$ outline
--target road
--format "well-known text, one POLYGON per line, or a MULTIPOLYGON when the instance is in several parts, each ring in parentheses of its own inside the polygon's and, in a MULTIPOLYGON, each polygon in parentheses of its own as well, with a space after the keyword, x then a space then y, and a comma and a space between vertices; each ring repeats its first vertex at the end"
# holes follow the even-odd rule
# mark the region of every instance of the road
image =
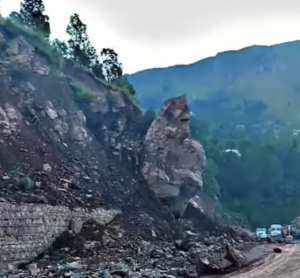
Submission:
MULTIPOLYGON (((256 263, 249 268, 241 271, 222 276, 222 278, 300 278, 300 244, 296 244, 292 245, 285 245, 277 246, 282 249, 282 253, 277 254, 275 253, 267 255, 264 260, 256 263)), ((267 251, 267 248, 271 248, 266 246, 261 248, 258 252, 262 252, 267 251)), ((253 252, 247 256, 255 256, 254 252, 253 252)), ((274 246, 271 247, 274 248, 274 246)))

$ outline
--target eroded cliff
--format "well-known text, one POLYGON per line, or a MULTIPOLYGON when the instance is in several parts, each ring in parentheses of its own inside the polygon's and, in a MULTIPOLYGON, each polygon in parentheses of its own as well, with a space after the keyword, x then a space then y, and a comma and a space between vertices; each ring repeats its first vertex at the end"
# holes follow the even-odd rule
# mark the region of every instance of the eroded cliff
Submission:
MULTIPOLYGON (((172 240, 179 237, 184 241, 200 239, 202 243, 191 248, 191 256, 204 251, 212 257, 217 247, 216 259, 222 261, 227 244, 239 245, 240 235, 228 227, 224 227, 209 217, 209 226, 199 229, 204 212, 197 206, 189 220, 175 220, 174 216, 183 216, 188 203, 193 204, 192 198, 201 190, 202 182, 201 174, 205 166, 205 154, 200 144, 189 138, 189 113, 185 97, 173 99, 166 103, 157 119, 151 124, 144 118, 134 99, 124 91, 95 78, 91 73, 80 68, 70 61, 61 62, 60 57, 45 46, 39 44, 31 37, 18 29, 1 26, 0 31, 0 183, 0 266, 14 265, 31 261, 53 245, 57 246, 61 236, 74 236, 72 248, 86 236, 86 230, 80 231, 86 221, 93 220, 99 224, 91 224, 92 229, 88 243, 82 245, 81 255, 89 256, 95 246, 90 241, 101 241, 100 248, 104 255, 108 245, 115 259, 125 258, 122 252, 139 257, 141 253, 139 244, 150 245, 144 241, 164 243, 162 248, 175 255, 163 254, 152 247, 143 253, 152 258, 152 251, 160 254, 158 258, 174 258, 167 263, 171 265, 186 264, 186 254, 179 253, 172 246, 172 240), (122 242, 122 247, 116 244, 117 239, 123 236, 119 229, 113 237, 107 230, 112 222, 126 230, 127 236, 122 242), (216 243, 210 249, 203 243, 206 239, 216 243), (226 231, 229 235, 225 242, 222 235, 226 231)), ((177 241, 178 250, 183 249, 177 241)))
MULTIPOLYGON (((171 223, 171 215, 151 192, 140 180, 138 154, 141 134, 139 126, 144 125, 141 113, 127 95, 94 78, 91 74, 68 62, 59 70, 45 54, 16 30, 1 29, 0 34, 1 49, 0 56, 0 118, 1 134, 0 141, 1 205, 1 235, 3 244, 15 244, 28 249, 28 253, 34 256, 32 252, 34 237, 18 238, 12 231, 14 225, 30 237, 39 232, 28 228, 26 233, 20 226, 30 226, 29 222, 36 222, 54 238, 56 233, 49 230, 49 226, 60 226, 61 217, 53 217, 57 220, 48 220, 48 205, 65 207, 64 211, 72 210, 79 207, 92 210, 102 208, 126 211, 124 223, 137 233, 152 237, 152 231, 159 235, 160 231, 155 228, 155 223, 168 219, 167 223, 171 223), (21 205, 38 203, 44 220, 42 221, 32 213, 19 215, 21 205), (15 219, 19 224, 11 224, 10 217, 19 214, 15 219)), ((9 251, 5 253, 8 248, 1 248, 1 260, 14 261, 16 255, 9 251)))

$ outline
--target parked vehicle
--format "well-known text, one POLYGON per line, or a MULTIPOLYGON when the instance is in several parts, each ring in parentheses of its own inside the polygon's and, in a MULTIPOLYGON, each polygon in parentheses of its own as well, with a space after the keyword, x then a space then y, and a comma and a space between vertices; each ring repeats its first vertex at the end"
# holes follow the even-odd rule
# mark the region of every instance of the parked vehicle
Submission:
POLYGON ((288 244, 293 244, 293 236, 292 235, 288 235, 284 238, 284 242, 288 244))
POLYGON ((293 241, 295 240, 299 240, 300 236, 299 230, 295 227, 291 225, 285 225, 283 229, 283 235, 285 239, 285 242, 293 241), (292 237, 292 241, 291 239, 292 237))
POLYGON ((255 232, 255 235, 258 240, 263 241, 265 240, 270 243, 294 243, 295 240, 299 240, 300 238, 300 230, 298 229, 294 226, 290 225, 272 224, 268 230, 265 228, 257 228, 255 232))
POLYGON ((257 238, 257 239, 262 241, 267 240, 268 236, 267 233, 267 229, 265 228, 257 228, 255 232, 255 234, 257 238))
POLYGON ((294 239, 299 240, 300 238, 300 232, 296 227, 292 226, 291 227, 291 235, 292 235, 294 239))
POLYGON ((269 230, 269 234, 268 241, 272 243, 283 243, 284 241, 284 239, 283 226, 279 224, 272 224, 269 230))

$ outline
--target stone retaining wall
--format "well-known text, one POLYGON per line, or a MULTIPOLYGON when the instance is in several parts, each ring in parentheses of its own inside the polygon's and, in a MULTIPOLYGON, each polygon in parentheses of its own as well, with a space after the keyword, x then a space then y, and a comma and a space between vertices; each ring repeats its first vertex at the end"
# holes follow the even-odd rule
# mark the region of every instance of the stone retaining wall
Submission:
POLYGON ((14 265, 34 259, 40 253, 50 247, 56 238, 63 232, 69 230, 69 224, 71 219, 82 221, 93 219, 101 224, 105 224, 111 221, 120 211, 114 210, 107 210, 100 208, 91 212, 81 208, 78 208, 71 211, 68 207, 60 206, 54 206, 38 204, 28 204, 18 205, 4 202, 0 204, 0 268, 5 268, 10 264, 14 265))

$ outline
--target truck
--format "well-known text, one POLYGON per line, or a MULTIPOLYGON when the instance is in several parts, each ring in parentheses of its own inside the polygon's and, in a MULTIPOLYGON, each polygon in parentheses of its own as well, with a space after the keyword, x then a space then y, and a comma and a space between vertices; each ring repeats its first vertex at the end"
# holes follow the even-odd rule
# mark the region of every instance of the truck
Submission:
POLYGON ((290 228, 290 235, 292 235, 294 239, 299 240, 300 238, 300 231, 295 227, 291 225, 290 228))
POLYGON ((255 232, 255 234, 258 240, 261 241, 266 241, 268 237, 267 233, 267 229, 265 228, 257 228, 255 232))
POLYGON ((286 243, 291 243, 295 240, 299 240, 300 238, 300 233, 298 229, 295 226, 291 225, 285 225, 283 229, 283 233, 285 240, 286 243))
POLYGON ((279 224, 272 224, 268 231, 268 241, 271 243, 283 243, 284 241, 283 226, 279 224))

